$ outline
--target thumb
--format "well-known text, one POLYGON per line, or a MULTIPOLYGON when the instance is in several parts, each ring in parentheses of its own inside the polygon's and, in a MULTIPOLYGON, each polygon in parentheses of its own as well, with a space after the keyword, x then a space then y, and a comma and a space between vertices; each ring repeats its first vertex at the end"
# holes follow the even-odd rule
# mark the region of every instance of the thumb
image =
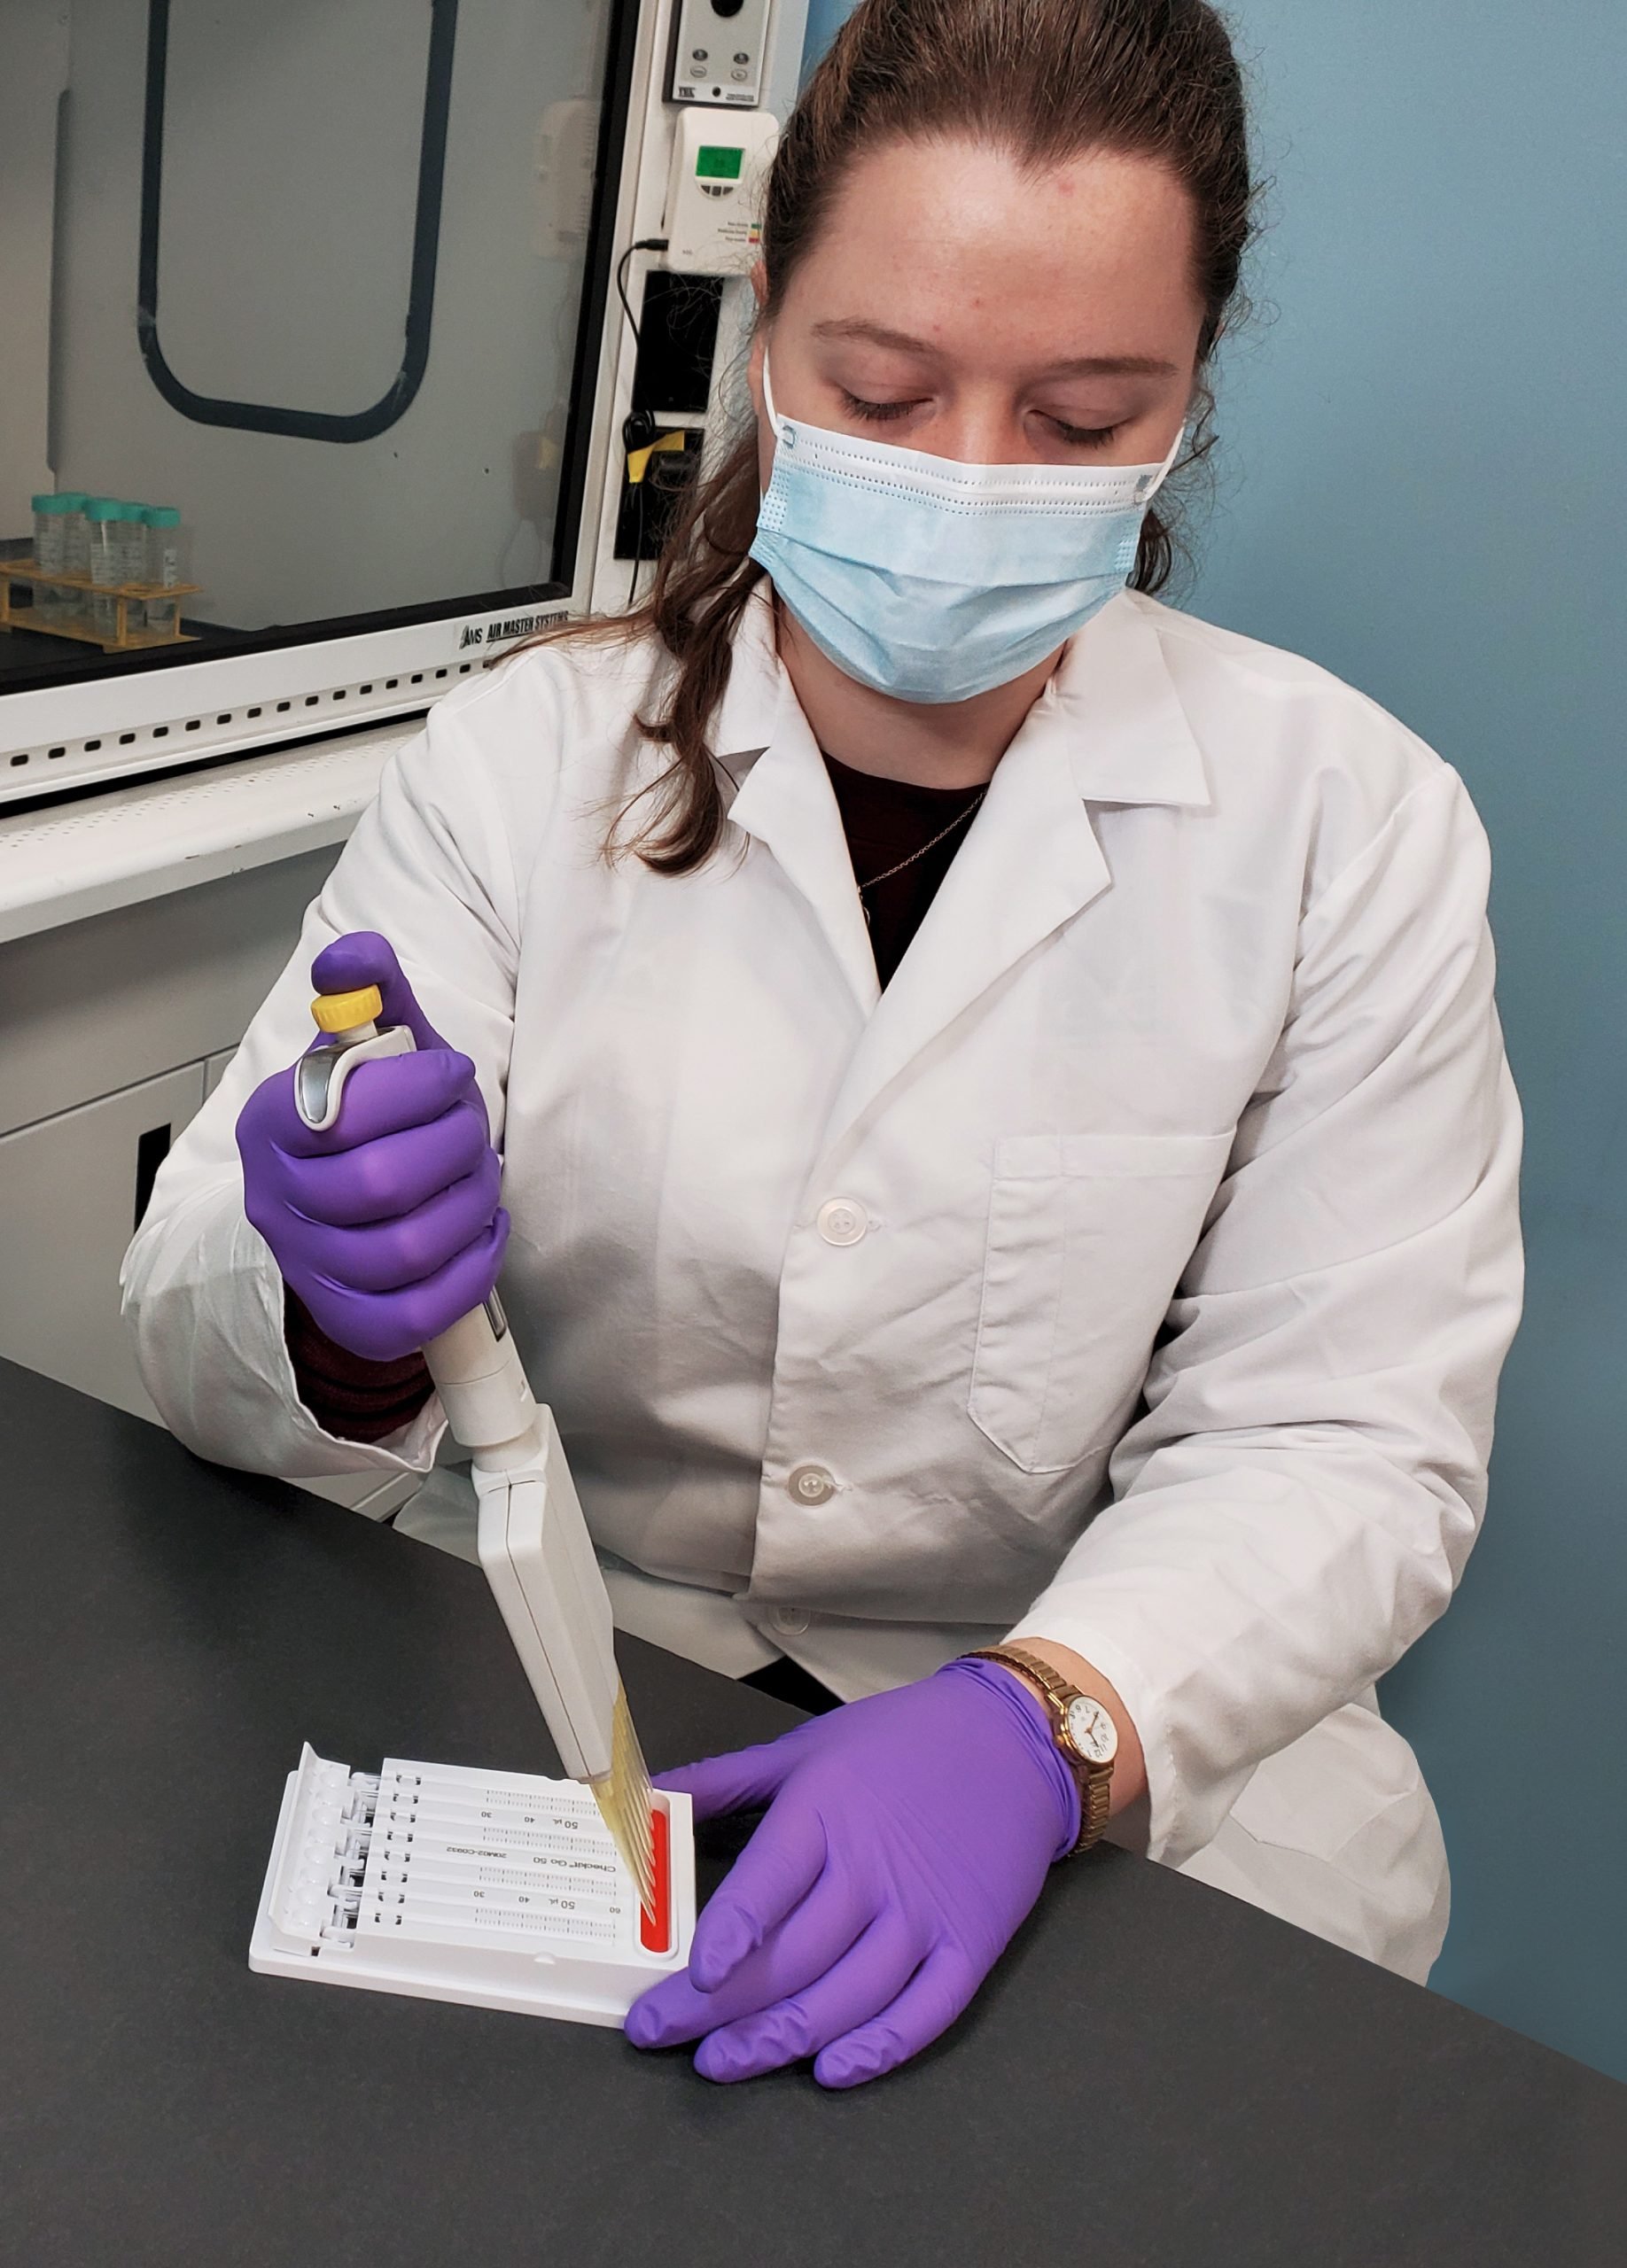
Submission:
POLYGON ((700 1761, 654 1775, 654 1785, 665 1790, 689 1795, 697 1821, 736 1811, 764 1807, 773 1799, 796 1758, 787 1746, 796 1739, 794 1732, 776 1741, 700 1761))
POLYGON ((375 984, 381 993, 383 1021, 409 1028, 419 1050, 446 1048, 448 1045, 423 1013, 390 942, 378 932, 353 932, 335 939, 317 954, 310 967, 314 990, 321 993, 355 990, 375 984))

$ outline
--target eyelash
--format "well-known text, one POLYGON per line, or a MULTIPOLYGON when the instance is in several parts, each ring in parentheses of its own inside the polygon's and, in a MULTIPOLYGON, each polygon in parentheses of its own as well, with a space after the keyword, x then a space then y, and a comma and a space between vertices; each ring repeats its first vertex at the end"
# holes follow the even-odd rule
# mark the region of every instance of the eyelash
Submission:
POLYGON ((859 397, 843 388, 843 400, 849 413, 867 422, 887 423, 907 415, 916 404, 908 400, 893 403, 880 403, 859 397))
POLYGON ((1102 446, 1111 441, 1121 430, 1119 423, 1099 429, 1085 429, 1068 424, 1053 417, 1050 421, 1063 440, 1070 445, 1102 446))
MULTIPOLYGON (((878 423, 891 423, 907 415, 917 404, 912 401, 878 403, 858 396, 842 388, 844 403, 848 412, 860 420, 878 423)), ((1100 429, 1086 429, 1071 425, 1054 417, 1047 420, 1063 441, 1070 446, 1103 446, 1114 439, 1121 428, 1117 424, 1100 429)))

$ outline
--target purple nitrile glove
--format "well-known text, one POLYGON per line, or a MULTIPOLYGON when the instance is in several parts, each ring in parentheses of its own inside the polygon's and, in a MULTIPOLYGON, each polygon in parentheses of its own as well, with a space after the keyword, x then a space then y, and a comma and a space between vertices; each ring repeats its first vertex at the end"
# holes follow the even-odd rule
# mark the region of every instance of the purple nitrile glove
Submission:
POLYGON ((1020 1679, 996 1664, 957 1659, 927 1679, 812 1719, 776 1741, 659 1775, 656 1785, 691 1795, 697 1820, 767 1803, 767 1815, 697 1923, 687 1972, 665 1979, 641 1997, 625 2019, 627 2037, 645 2049, 700 2039, 695 2067, 712 2080, 743 2079, 812 2054, 815 2078, 829 2088, 850 2087, 895 2068, 936 2039, 962 2011, 1034 1903, 1052 1861, 1070 1848, 1078 1832, 1078 1791, 1056 1747, 1044 1705, 1020 1679))
POLYGON ((307 1127, 296 1110, 292 1066, 263 1081, 245 1104, 237 1123, 247 1217, 265 1239, 285 1281, 330 1340, 370 1361, 392 1361, 412 1352, 484 1301, 496 1281, 509 1231, 509 1216, 499 1202, 501 1168, 471 1060, 449 1047, 425 1019, 387 941, 370 932, 337 939, 317 956, 311 972, 315 990, 331 993, 378 985, 383 1002, 382 1021, 410 1028, 419 1052, 361 1063, 348 1076, 336 1125, 320 1133, 307 1127))

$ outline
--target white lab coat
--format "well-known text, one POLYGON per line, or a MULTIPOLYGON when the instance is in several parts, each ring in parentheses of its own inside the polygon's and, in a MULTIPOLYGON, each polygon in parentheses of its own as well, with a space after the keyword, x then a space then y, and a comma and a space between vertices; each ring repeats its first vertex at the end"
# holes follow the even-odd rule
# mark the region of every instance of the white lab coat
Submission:
POLYGON ((1312 664, 1125 593, 1078 635, 1014 742, 904 964, 881 996, 838 814, 819 751, 776 656, 767 600, 750 606, 715 736, 733 804, 723 851, 681 880, 598 855, 607 816, 666 759, 638 731, 650 652, 580 645, 532 651, 448 696, 389 768, 231 1069, 163 1167, 125 1281, 144 1379, 174 1430, 207 1456, 294 1477, 428 1470, 442 1425, 434 1403, 385 1448, 335 1441, 300 1404, 284 1348, 278 1273, 243 1210, 233 1122, 247 1093, 307 1044, 310 960, 335 934, 374 928, 391 936, 429 1018, 478 1065, 514 1222, 502 1291, 536 1389, 555 1408, 592 1527, 640 1629, 732 1628, 755 1660, 782 1647, 848 1697, 923 1673, 966 1645, 1018 1630, 1073 1646, 1113 1681, 1144 1741, 1149 1797, 1116 1824, 1120 1837, 1408 1974, 1424 1976, 1444 1929, 1447 1879, 1438 1824, 1410 1749, 1377 1715, 1373 1683, 1446 1605, 1480 1519, 1497 1373, 1518 1314, 1517 1115, 1492 1002, 1485 840, 1457 775, 1380 708, 1312 664))

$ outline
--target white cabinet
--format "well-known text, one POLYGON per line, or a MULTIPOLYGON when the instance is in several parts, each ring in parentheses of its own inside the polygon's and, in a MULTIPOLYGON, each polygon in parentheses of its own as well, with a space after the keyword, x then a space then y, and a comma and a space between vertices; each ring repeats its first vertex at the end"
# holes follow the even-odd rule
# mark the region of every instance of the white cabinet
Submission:
POLYGON ((0 1138, 0 1354, 146 1418, 157 1416, 143 1388, 119 1312, 118 1270, 157 1166, 204 1098, 204 1066, 199 1061, 0 1138))
POLYGON ((323 848, 0 944, 0 1133, 6 1133, 178 1066, 230 1054, 297 943, 303 914, 335 861, 337 848, 323 848))
MULTIPOLYGON (((118 1272, 138 1208, 167 1148, 220 1079, 248 1022, 296 945, 302 921, 405 727, 74 801, 0 819, 0 1354, 151 1419, 157 1414, 143 1391, 119 1312, 118 1272)), ((416 1489, 412 1475, 378 1485, 368 1475, 305 1485, 380 1518, 416 1489)))

